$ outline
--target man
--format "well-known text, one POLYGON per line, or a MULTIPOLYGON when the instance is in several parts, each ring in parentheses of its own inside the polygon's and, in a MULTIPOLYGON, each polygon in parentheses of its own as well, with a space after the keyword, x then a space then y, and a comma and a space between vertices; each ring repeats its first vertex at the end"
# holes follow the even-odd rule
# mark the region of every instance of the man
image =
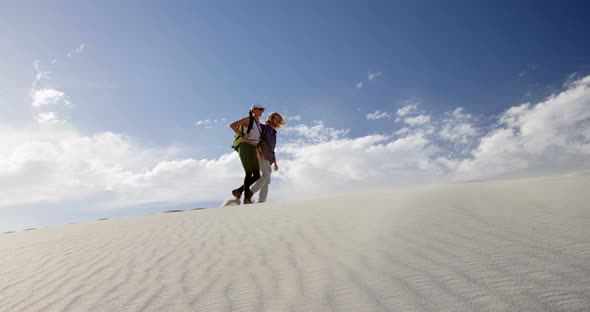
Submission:
MULTIPOLYGON (((276 137, 276 129, 285 125, 284 119, 278 112, 273 112, 261 126, 262 134, 258 150, 259 165, 261 172, 261 177, 251 186, 250 190, 252 194, 260 191, 258 202, 263 203, 266 201, 268 193, 268 186, 270 183, 270 179, 273 165, 275 171, 279 170, 275 155, 276 137)), ((233 191, 234 196, 238 197, 244 191, 243 186, 238 189, 233 191)))

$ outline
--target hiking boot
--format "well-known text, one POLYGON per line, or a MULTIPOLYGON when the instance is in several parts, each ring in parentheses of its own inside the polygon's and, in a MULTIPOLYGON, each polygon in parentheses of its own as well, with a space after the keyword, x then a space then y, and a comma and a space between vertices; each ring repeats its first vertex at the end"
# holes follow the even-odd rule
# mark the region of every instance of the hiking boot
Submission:
POLYGON ((237 190, 232 190, 232 194, 235 198, 240 199, 242 195, 242 191, 241 193, 240 191, 236 189, 237 190))
POLYGON ((251 204, 254 202, 249 198, 245 198, 244 200, 244 204, 251 204))

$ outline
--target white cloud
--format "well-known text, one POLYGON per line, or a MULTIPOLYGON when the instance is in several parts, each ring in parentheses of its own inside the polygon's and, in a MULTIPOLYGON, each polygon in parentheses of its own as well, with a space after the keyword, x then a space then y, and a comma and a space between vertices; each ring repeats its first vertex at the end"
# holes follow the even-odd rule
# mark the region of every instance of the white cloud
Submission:
POLYGON ((402 117, 407 115, 412 112, 416 110, 417 106, 416 104, 407 104, 407 105, 397 110, 397 115, 402 117))
POLYGON ((64 124, 68 121, 66 118, 61 116, 64 112, 64 108, 71 107, 71 102, 63 91, 51 88, 40 88, 36 85, 42 80, 49 80, 50 72, 41 70, 39 60, 36 60, 32 63, 34 68, 37 73, 33 82, 33 87, 31 90, 31 97, 32 101, 31 104, 39 113, 34 117, 39 125, 53 125, 64 124), (45 110, 51 106, 52 111, 47 111, 45 110), (61 111, 60 114, 54 110, 61 111))
POLYGON ((295 126, 289 126, 281 130, 282 134, 287 136, 291 136, 293 140, 299 143, 306 143, 308 144, 325 142, 342 139, 349 133, 349 129, 338 129, 327 127, 324 125, 323 121, 314 121, 314 126, 309 126, 304 124, 300 124, 295 126))
POLYGON ((56 119, 56 114, 53 112, 50 112, 46 113, 42 113, 38 114, 37 119, 38 122, 40 123, 44 123, 56 119))
POLYGON ((278 154, 288 159, 281 162, 283 170, 278 174, 278 196, 288 198, 325 192, 340 192, 403 183, 408 183, 436 179, 440 174, 440 169, 430 163, 428 159, 435 152, 430 143, 422 134, 417 133, 395 140, 386 136, 372 135, 351 139, 340 139, 309 145, 302 145, 289 144, 279 148, 278 154))
POLYGON ((411 131, 409 128, 405 127, 394 132, 394 136, 395 135, 399 137, 407 136, 411 131))
POLYGON ((47 71, 44 71, 40 69, 40 62, 39 60, 35 60, 33 64, 33 66, 36 72, 35 80, 33 84, 33 86, 36 86, 37 81, 44 80, 49 80, 51 72, 47 71))
POLYGON ((221 123, 225 123, 227 119, 223 118, 221 119, 210 119, 200 120, 195 123, 195 126, 199 127, 203 127, 207 129, 210 129, 216 126, 221 123))
POLYGON ((389 118, 390 116, 390 114, 386 112, 383 112, 378 110, 370 114, 369 112, 366 116, 366 118, 369 120, 375 120, 389 118))
POLYGON ((47 88, 37 89, 32 90, 32 95, 31 93, 32 101, 32 107, 40 107, 46 105, 51 105, 62 104, 68 106, 72 104, 67 98, 64 92, 55 89, 47 88))
POLYGON ((469 143, 471 139, 475 138, 478 134, 478 130, 476 128, 471 122, 473 118, 470 114, 463 113, 463 108, 457 107, 451 114, 447 113, 447 118, 443 122, 442 128, 440 131, 440 137, 445 140, 450 141, 457 144, 462 144, 464 145, 469 143))
POLYGON ((207 125, 211 125, 213 122, 210 120, 200 120, 195 123, 195 126, 207 125))
POLYGON ((573 87, 578 79, 579 79, 577 71, 573 73, 569 74, 567 78, 563 84, 563 88, 569 88, 573 87))
POLYGON ((74 54, 78 54, 82 52, 83 52, 84 48, 85 48, 85 44, 83 43, 81 43, 79 47, 73 50, 70 50, 67 54, 68 57, 72 57, 74 54))
POLYGON ((473 137, 477 134, 477 130, 469 123, 462 123, 454 124, 448 123, 444 125, 444 126, 440 134, 442 138, 449 141, 456 142, 463 144, 466 144, 469 138, 473 137))
MULTIPOLYGON (((375 80, 378 77, 383 74, 381 72, 371 73, 369 72, 367 77, 369 81, 375 80)), ((363 88, 365 82, 363 81, 361 81, 356 84, 356 88, 359 89, 363 88)))
POLYGON ((84 46, 85 46, 83 42, 75 51, 76 53, 80 53, 84 50, 84 46))
POLYGON ((369 71, 368 76, 368 80, 373 80, 382 75, 382 73, 381 72, 371 73, 369 71))
POLYGON ((284 116, 285 120, 290 121, 301 121, 302 119, 302 117, 298 114, 299 115, 291 116, 284 116))
POLYGON ((404 119, 404 122, 412 126, 417 126, 426 124, 430 122, 430 116, 424 115, 418 115, 420 116, 412 117, 408 117, 404 119))
POLYGON ((50 72, 38 72, 36 76, 36 80, 49 79, 49 76, 50 72))
POLYGON ((38 123, 41 124, 56 124, 65 123, 66 121, 67 120, 61 118, 54 112, 47 112, 45 113, 39 113, 36 118, 38 123))
POLYGON ((0 135, 0 141, 7 148, 0 151, 0 188, 11 193, 11 196, 0 199, 0 206, 50 202, 72 201, 93 198, 98 206, 113 206, 164 201, 176 202, 175 196, 179 196, 178 201, 199 197, 206 200, 210 186, 205 181, 214 182, 218 177, 222 179, 241 175, 237 154, 224 156, 217 160, 198 160, 190 159, 178 160, 177 148, 153 149, 142 146, 126 136, 108 132, 99 133, 91 136, 80 135, 75 129, 66 126, 56 129, 3 129, 0 135), (201 192, 195 193, 195 185, 201 192))
POLYGON ((570 88, 556 95, 552 95, 544 101, 535 105, 525 104, 508 109, 499 118, 497 128, 483 136, 479 145, 472 153, 472 158, 460 162, 457 168, 457 175, 472 177, 488 177, 519 173, 536 174, 558 171, 569 170, 590 165, 590 130, 590 75, 572 83, 570 88))

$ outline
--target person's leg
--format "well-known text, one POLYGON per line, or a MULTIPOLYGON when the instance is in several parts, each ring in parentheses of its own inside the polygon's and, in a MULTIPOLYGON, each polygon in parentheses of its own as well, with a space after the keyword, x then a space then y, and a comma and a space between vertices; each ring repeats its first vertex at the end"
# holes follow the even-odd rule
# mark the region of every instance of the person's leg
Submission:
POLYGON ((242 194, 244 189, 244 185, 242 184, 239 188, 232 190, 232 195, 238 199, 240 199, 240 198, 242 194))
POLYGON ((246 192, 245 194, 245 198, 247 198, 250 200, 253 194, 251 187, 256 182, 259 180, 260 176, 260 170, 257 157, 255 155, 256 159, 252 159, 251 175, 249 179, 248 185, 244 184, 246 192))
POLYGON ((266 169, 268 174, 264 184, 262 186, 260 190, 259 197, 259 202, 266 202, 267 197, 268 193, 269 186, 271 178, 272 168, 270 162, 267 161, 267 169, 266 169))
POLYGON ((251 185, 253 184, 260 179, 261 174, 257 156, 255 160, 253 160, 252 177, 252 181, 251 185))
MULTIPOLYGON (((232 195, 238 199, 240 199, 242 195, 244 189, 244 185, 242 184, 239 188, 235 189, 232 190, 232 195)), ((242 165, 245 171, 245 163, 243 157, 240 153, 240 147, 239 145, 237 150, 242 164, 242 165)))
POLYGON ((246 165, 245 167, 246 175, 244 180, 245 200, 250 201, 252 194, 250 190, 250 186, 259 179, 260 175, 260 171, 258 161, 256 150, 256 147, 253 146, 246 143, 243 143, 249 145, 247 149, 243 149, 245 150, 244 156, 246 165))
POLYGON ((268 191, 268 185, 270 181, 271 169, 271 165, 269 161, 264 160, 260 160, 259 162, 261 173, 261 177, 257 182, 252 185, 251 190, 254 193, 260 191, 259 200, 258 202, 263 202, 266 200, 266 196, 268 191))
POLYGON ((268 178, 269 172, 267 169, 266 165, 269 161, 259 159, 259 166, 261 173, 261 177, 252 185, 250 189, 254 193, 258 192, 264 184, 266 179, 268 178))
MULTIPOLYGON (((243 183, 239 188, 232 191, 232 194, 239 199, 238 195, 241 197, 243 190, 244 192, 244 187, 250 179, 252 174, 251 169, 251 162, 250 155, 251 151, 254 147, 249 144, 245 143, 241 143, 239 149, 239 155, 245 174, 244 178, 243 183)), ((247 192, 244 198, 248 198, 247 192)))

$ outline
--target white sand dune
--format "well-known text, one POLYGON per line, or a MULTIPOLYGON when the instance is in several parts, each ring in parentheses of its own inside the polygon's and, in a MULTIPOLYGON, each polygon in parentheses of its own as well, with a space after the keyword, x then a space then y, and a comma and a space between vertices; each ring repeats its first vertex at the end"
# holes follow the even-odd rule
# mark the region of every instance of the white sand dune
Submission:
POLYGON ((577 176, 458 184, 396 189, 343 195, 333 198, 208 209, 84 223, 0 235, 0 311, 590 311, 590 176, 577 176))

